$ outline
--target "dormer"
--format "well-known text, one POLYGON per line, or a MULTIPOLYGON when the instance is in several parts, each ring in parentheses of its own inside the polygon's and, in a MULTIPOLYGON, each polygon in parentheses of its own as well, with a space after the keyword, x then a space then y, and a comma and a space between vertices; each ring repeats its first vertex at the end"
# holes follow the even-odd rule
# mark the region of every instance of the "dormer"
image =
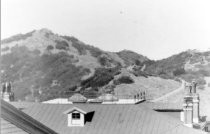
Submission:
POLYGON ((67 114, 67 122, 69 127, 80 126, 84 126, 85 122, 85 114, 86 114, 88 113, 76 107, 74 107, 64 112, 64 114, 67 114))

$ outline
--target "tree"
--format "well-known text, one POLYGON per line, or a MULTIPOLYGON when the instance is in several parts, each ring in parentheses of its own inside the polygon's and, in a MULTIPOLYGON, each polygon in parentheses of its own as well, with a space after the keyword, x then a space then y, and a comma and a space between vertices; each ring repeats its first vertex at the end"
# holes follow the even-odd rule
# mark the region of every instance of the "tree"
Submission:
POLYGON ((47 48, 48 51, 53 50, 55 48, 51 45, 48 45, 47 48))

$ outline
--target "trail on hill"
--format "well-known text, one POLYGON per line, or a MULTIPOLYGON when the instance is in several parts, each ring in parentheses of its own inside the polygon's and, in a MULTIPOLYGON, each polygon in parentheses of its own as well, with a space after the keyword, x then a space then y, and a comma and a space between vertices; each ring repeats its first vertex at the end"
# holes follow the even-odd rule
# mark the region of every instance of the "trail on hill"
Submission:
POLYGON ((181 86, 173 91, 162 96, 158 98, 151 101, 152 102, 156 102, 164 100, 167 100, 168 97, 173 96, 178 93, 184 90, 184 86, 185 82, 183 79, 182 82, 181 86))

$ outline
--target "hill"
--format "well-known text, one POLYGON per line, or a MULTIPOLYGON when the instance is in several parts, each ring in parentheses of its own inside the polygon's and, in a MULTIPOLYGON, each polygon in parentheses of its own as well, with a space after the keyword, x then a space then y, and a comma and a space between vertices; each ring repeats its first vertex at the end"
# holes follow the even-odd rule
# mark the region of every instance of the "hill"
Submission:
POLYGON ((150 63, 147 62, 149 61, 145 61, 145 65, 146 65, 145 71, 151 74, 159 76, 163 78, 171 78, 169 79, 181 78, 189 82, 193 80, 196 80, 200 86, 205 85, 205 82, 204 77, 209 76, 210 76, 210 51, 202 52, 200 52, 196 50, 187 50, 189 51, 182 52, 178 54, 172 56, 168 58, 160 60, 150 63))
POLYGON ((128 53, 127 59, 130 55, 131 57, 128 63, 125 58, 120 53, 106 52, 90 45, 84 43, 76 38, 72 36, 63 36, 56 34, 51 31, 47 29, 42 29, 40 30, 34 30, 28 33, 24 34, 19 34, 3 40, 1 42, 1 70, 2 82, 7 81, 12 81, 15 89, 15 93, 16 99, 24 99, 28 96, 38 96, 42 93, 42 96, 51 96, 52 94, 56 94, 63 93, 65 91, 71 91, 80 84, 82 80, 88 79, 89 77, 93 76, 97 68, 105 68, 125 67, 133 64, 140 59, 143 61, 150 60, 147 58, 139 54, 132 52, 123 52, 124 54, 128 53))
POLYGON ((104 51, 96 47, 84 43, 75 37, 71 36, 58 35, 47 29, 42 29, 40 30, 34 30, 25 34, 19 34, 3 40, 1 42, 1 74, 2 82, 6 81, 10 81, 13 83, 16 100, 34 100, 35 98, 43 100, 63 96, 63 95, 68 96, 68 92, 92 92, 95 94, 99 94, 105 92, 113 92, 120 96, 134 94, 140 90, 146 90, 150 94, 150 98, 155 98, 176 89, 180 86, 179 79, 180 78, 190 81, 195 78, 199 83, 199 85, 205 85, 204 77, 210 75, 210 52, 200 52, 193 50, 186 51, 172 56, 168 58, 156 61, 151 60, 144 56, 128 50, 124 50, 116 53, 104 51))

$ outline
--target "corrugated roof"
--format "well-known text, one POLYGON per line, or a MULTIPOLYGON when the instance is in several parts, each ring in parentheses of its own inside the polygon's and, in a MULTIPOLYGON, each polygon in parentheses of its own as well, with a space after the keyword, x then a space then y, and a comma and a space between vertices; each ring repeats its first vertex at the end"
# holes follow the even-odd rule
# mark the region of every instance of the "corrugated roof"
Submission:
POLYGON ((145 103, 141 103, 137 104, 141 106, 141 105, 145 106, 154 110, 166 110, 171 111, 169 110, 174 111, 172 110, 176 111, 175 110, 181 111, 183 108, 181 103, 168 103, 154 102, 156 103, 150 102, 143 102, 145 103))
POLYGON ((38 102, 30 102, 22 101, 24 102, 20 101, 22 102, 7 102, 17 108, 18 109, 22 109, 20 110, 27 108, 27 107, 31 107, 31 106, 39 104, 38 102))
POLYGON ((7 121, 2 118, 1 119, 1 131, 0 129, 1 134, 27 134, 29 133, 20 128, 16 126, 10 122, 7 121))
POLYGON ((134 105, 115 105, 87 104, 41 104, 26 108, 24 111, 25 112, 50 128, 61 134, 109 134, 168 134, 203 134, 203 132, 190 128, 185 127, 181 121, 176 120, 172 117, 163 115, 148 108, 144 106, 134 105), (84 127, 67 127, 67 115, 63 114, 63 112, 73 107, 77 107, 94 115, 91 121, 86 122, 84 127))
POLYGON ((15 131, 17 131, 17 133, 22 133, 39 134, 57 134, 56 132, 42 124, 31 117, 8 103, 2 100, 1 101, 1 121, 4 121, 0 124, 4 126, 3 128, 5 129, 1 129, 1 133, 5 133, 6 134, 10 132, 12 133, 15 131))

